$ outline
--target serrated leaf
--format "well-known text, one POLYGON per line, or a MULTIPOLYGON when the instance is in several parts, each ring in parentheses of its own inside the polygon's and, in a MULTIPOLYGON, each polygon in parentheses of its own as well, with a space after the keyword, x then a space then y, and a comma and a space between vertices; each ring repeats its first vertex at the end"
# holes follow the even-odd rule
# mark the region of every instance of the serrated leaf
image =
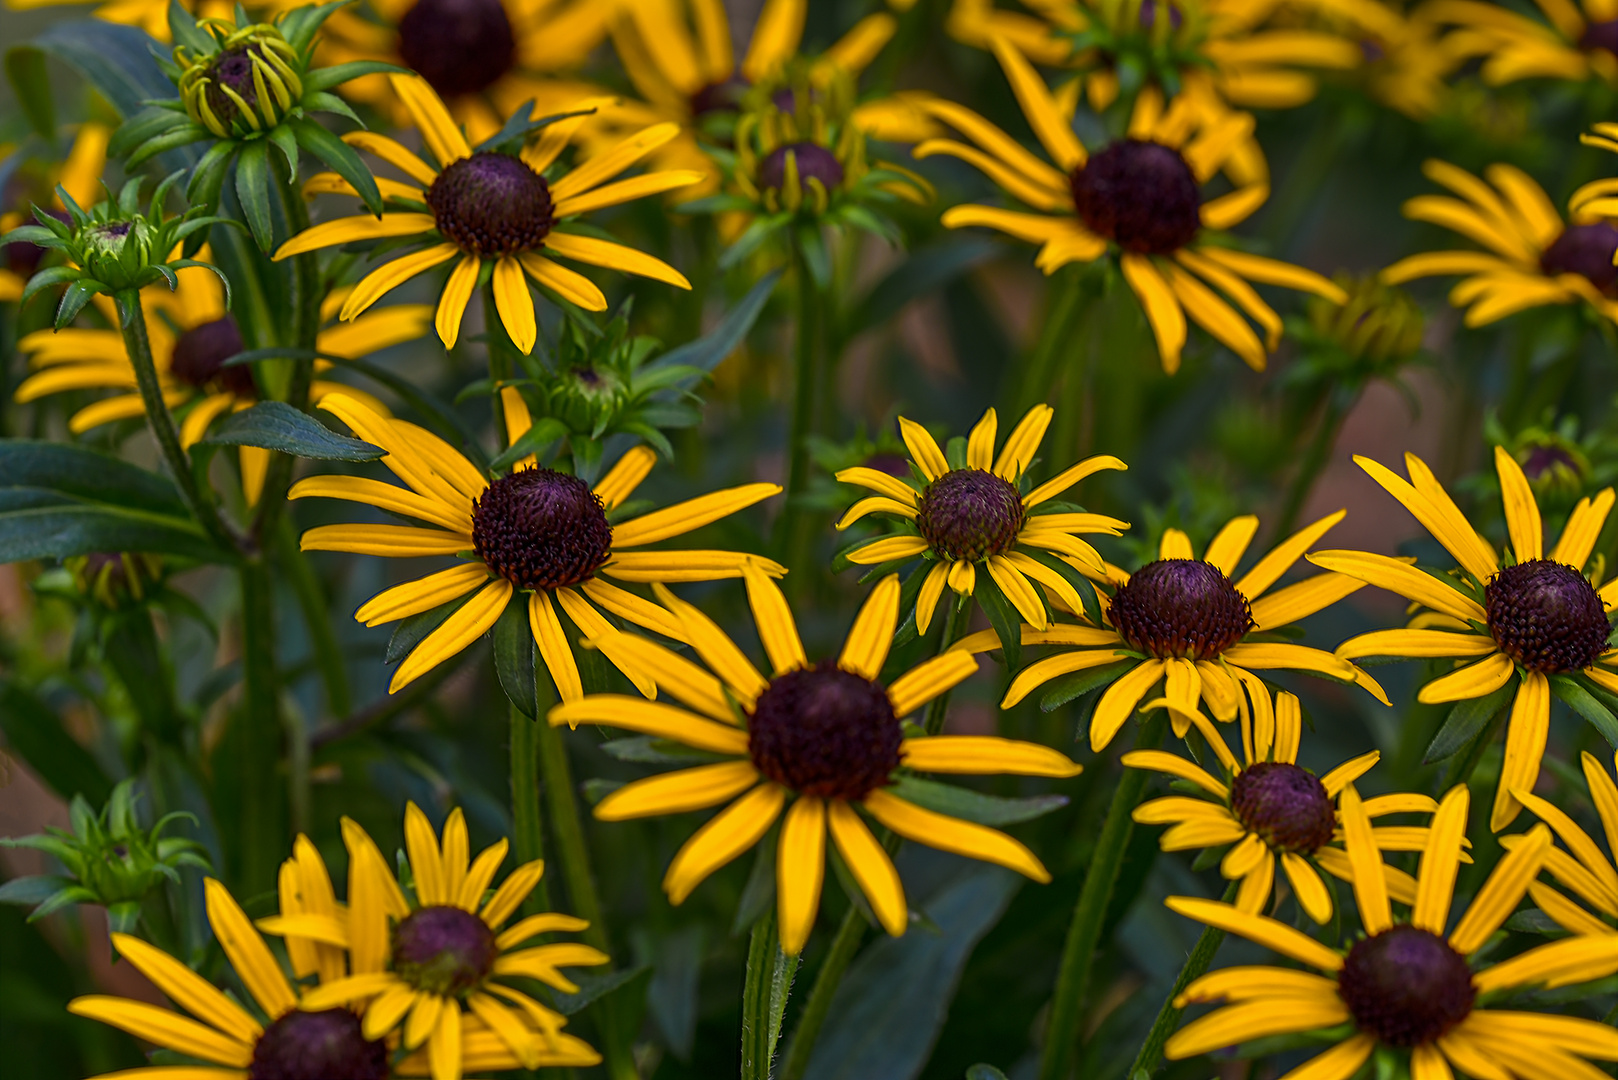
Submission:
POLYGON ((380 459, 386 452, 380 447, 332 431, 313 417, 284 402, 262 401, 245 410, 232 414, 211 434, 199 442, 208 445, 251 446, 274 450, 300 457, 317 460, 368 461, 380 459))
POLYGON ((1041 711, 1049 712, 1119 678, 1139 662, 1132 659, 1126 659, 1100 667, 1071 673, 1053 681, 1040 699, 1041 711))
POLYGON ((972 790, 914 776, 902 776, 885 790, 891 794, 929 810, 984 825, 1006 825, 1032 820, 1066 806, 1069 800, 1066 796, 1054 794, 1022 798, 1009 798, 984 794, 972 790))
POLYGON ((1463 701, 1456 704, 1443 725, 1430 743, 1424 758, 1424 764, 1433 764, 1448 759, 1480 737, 1490 722, 1505 705, 1515 690, 1514 680, 1486 697, 1463 701))

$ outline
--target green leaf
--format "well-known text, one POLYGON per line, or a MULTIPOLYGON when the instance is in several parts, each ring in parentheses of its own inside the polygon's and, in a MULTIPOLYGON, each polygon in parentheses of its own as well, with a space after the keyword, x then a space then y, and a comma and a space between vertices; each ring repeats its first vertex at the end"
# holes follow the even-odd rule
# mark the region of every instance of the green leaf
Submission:
POLYGON ((195 55, 206 55, 215 51, 216 45, 213 38, 198 26, 196 19, 179 0, 170 0, 168 7, 168 25, 175 46, 184 46, 195 55))
POLYGON ((352 61, 309 70, 302 78, 303 86, 306 94, 328 90, 350 80, 372 74, 410 74, 409 69, 379 61, 352 61))
POLYGON ((720 755, 694 749, 673 741, 649 736, 635 736, 607 740, 600 745, 599 749, 618 760, 638 763, 688 765, 717 762, 728 759, 720 755))
POLYGON ((37 271, 28 281, 19 300, 20 304, 26 305, 30 299, 40 291, 65 282, 79 281, 83 271, 75 267, 65 266, 54 266, 37 271))
MULTIPOLYGON (((319 358, 361 373, 390 389, 420 415, 426 425, 463 453, 482 471, 488 472, 488 459, 475 434, 468 430, 454 411, 407 379, 380 365, 369 361, 317 353, 319 358)), ((287 355, 284 349, 275 355, 287 355)))
POLYGON ((1112 683, 1137 664, 1137 660, 1127 659, 1100 667, 1070 673, 1053 681, 1040 699, 1041 711, 1050 712, 1100 687, 1112 683))
POLYGON ((107 290, 102 284, 86 278, 80 278, 72 283, 64 293, 59 304, 55 317, 55 328, 60 331, 71 322, 97 293, 107 290))
POLYGON ((246 221, 260 250, 268 254, 274 249, 273 213, 270 204, 270 185, 272 181, 268 159, 269 142, 261 139, 243 144, 237 155, 235 165, 235 190, 246 221))
POLYGON ((1577 713, 1592 724, 1614 748, 1618 750, 1618 717, 1596 698, 1578 681, 1566 675, 1553 675, 1548 678, 1552 692, 1577 713))
POLYGON ((1069 800, 1066 796, 1056 794, 1022 798, 1010 798, 988 795, 965 788, 912 776, 901 776, 886 790, 891 794, 927 809, 953 817, 985 825, 1000 826, 1032 820, 1066 806, 1069 800))
POLYGON ((382 200, 374 176, 354 150, 324 127, 312 120, 302 119, 289 122, 299 145, 313 154, 351 185, 371 212, 376 215, 382 213, 382 200))
POLYGON ((136 27, 86 18, 56 22, 23 47, 39 50, 69 65, 94 86, 122 116, 133 116, 150 100, 174 98, 174 86, 153 58, 154 51, 167 55, 170 50, 136 27))
POLYGON ((1515 679, 1486 697, 1461 701, 1454 706, 1444 724, 1432 740, 1424 757, 1424 764, 1432 764, 1446 760, 1479 738, 1492 719, 1505 705, 1517 686, 1515 679))
POLYGON ((55 144, 57 127, 54 105, 43 53, 34 48, 22 47, 8 50, 5 60, 7 76, 19 103, 35 132, 51 143, 55 144))
POLYGON ((0 731, 4 732, 11 752, 21 758, 64 800, 79 795, 100 806, 110 797, 113 784, 89 752, 69 735, 53 710, 31 692, 14 682, 0 682, 0 731))
POLYGON ((173 126, 171 130, 153 136, 131 152, 126 161, 126 167, 134 168, 159 155, 213 137, 203 125, 188 121, 182 124, 173 126))
POLYGON ((1020 663, 1022 617, 987 572, 980 568, 976 575, 973 595, 988 619, 1000 642, 1008 667, 1016 668, 1020 663))
POLYGON ((110 138, 107 151, 110 156, 124 156, 149 140, 172 129, 193 123, 186 114, 151 105, 122 122, 110 138))
POLYGON ((474 596, 476 591, 470 591, 464 595, 437 607, 401 620, 395 627, 388 644, 385 655, 385 662, 391 664, 402 660, 451 615, 474 596))
POLYGON ((651 969, 648 965, 635 968, 615 971, 602 975, 592 975, 574 971, 569 973, 572 981, 580 987, 578 994, 555 993, 556 1007, 563 1015, 575 1015, 592 1003, 641 977, 649 974, 651 969))
POLYGON ((518 461, 531 454, 540 454, 547 450, 555 441, 569 434, 565 424, 553 417, 545 417, 534 423, 529 430, 507 449, 490 462, 490 471, 503 472, 518 461))
POLYGON ((522 591, 514 593, 493 629, 492 638, 496 672, 502 689, 513 706, 531 721, 544 722, 539 715, 537 687, 535 672, 535 644, 528 615, 528 599, 522 591))
POLYGON ((57 559, 108 551, 150 552, 174 555, 209 562, 225 562, 225 556, 211 544, 193 522, 106 505, 61 505, 0 513, 0 563, 39 559, 57 559))
POLYGON ((1033 548, 1026 545, 1019 545, 1018 551, 1040 563, 1059 575, 1075 589, 1084 605, 1084 614, 1096 626, 1101 624, 1100 606, 1093 582, 1076 568, 1047 550, 1033 548))
POLYGON ((521 145, 531 133, 564 119, 596 113, 594 108, 551 114, 537 118, 533 117, 535 101, 530 99, 515 109, 500 130, 474 148, 475 152, 501 151, 515 153, 521 149, 521 145))
POLYGON ((62 889, 72 887, 75 883, 71 878, 41 875, 15 878, 0 885, 0 903, 31 907, 45 901, 62 889))
POLYGON ((370 461, 379 459, 386 454, 382 448, 332 431, 313 417, 284 402, 262 401, 248 409, 232 414, 211 434, 199 442, 209 445, 251 446, 275 450, 300 457, 317 460, 370 461))
POLYGON ((297 139, 287 125, 281 124, 273 128, 268 134, 268 139, 280 152, 288 167, 287 183, 291 185, 296 183, 299 169, 300 154, 297 139))
POLYGON ((229 170, 230 161, 236 150, 235 144, 228 141, 217 142, 206 152, 193 170, 186 189, 186 199, 193 206, 212 208, 217 205, 229 170))
POLYGON ((0 488, 37 488, 61 493, 76 499, 106 503, 183 518, 188 512, 175 486, 167 478, 115 458, 81 446, 20 439, 0 439, 0 488))
MULTIPOLYGON (((757 282, 740 301, 727 312, 723 320, 707 335, 670 351, 646 366, 643 371, 647 373, 670 367, 688 367, 709 373, 740 345, 762 311, 783 272, 778 269, 770 272, 757 282)), ((689 379, 684 385, 694 384, 696 379, 689 379)))

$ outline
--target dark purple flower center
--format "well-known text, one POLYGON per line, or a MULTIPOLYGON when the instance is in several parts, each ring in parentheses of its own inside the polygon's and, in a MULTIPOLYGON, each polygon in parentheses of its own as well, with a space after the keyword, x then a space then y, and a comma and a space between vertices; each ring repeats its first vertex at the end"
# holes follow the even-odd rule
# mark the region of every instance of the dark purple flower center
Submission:
MULTIPOLYGON (((5 248, 7 268, 13 273, 25 279, 30 277, 36 272, 48 249, 30 242, 14 242, 5 248)), ((71 224, 71 217, 65 210, 45 209, 45 214, 65 224, 71 224)))
POLYGON ((555 222, 554 205, 546 180, 518 157, 494 152, 480 152, 446 166, 427 191, 426 200, 435 217, 439 232, 463 250, 487 258, 539 249, 555 222))
POLYGON ((1548 560, 1535 560, 1502 569, 1485 588, 1485 604, 1490 632, 1500 649, 1524 668, 1549 674, 1582 670, 1590 666, 1605 649, 1610 630, 1602 601, 1590 583, 1574 568, 1548 560))
POLYGON ((398 52, 404 63, 422 75, 441 97, 447 98, 480 92, 495 83, 515 66, 516 46, 512 25, 501 0, 419 0, 398 22, 398 52))
POLYGON ((716 113, 733 113, 739 110, 748 85, 744 80, 733 78, 722 82, 709 84, 701 88, 691 95, 689 104, 692 116, 701 117, 716 113))
POLYGON ((233 316, 226 315, 220 319, 200 324, 184 332, 175 343, 169 366, 170 375, 198 389, 225 392, 241 398, 253 398, 257 393, 250 366, 243 365, 224 366, 224 361, 242 352, 245 346, 238 325, 233 316))
POLYGON ((393 931, 392 967, 395 973, 417 989, 442 996, 461 995, 479 985, 491 972, 499 951, 495 934, 481 918, 470 912, 451 906, 431 906, 419 909, 398 924, 393 931))
POLYGON ((1618 269, 1613 264, 1614 255, 1618 252, 1618 228, 1607 222, 1598 222, 1590 224, 1571 225, 1540 255, 1541 270, 1548 275, 1574 273, 1583 276, 1602 292, 1610 295, 1618 282, 1618 269))
POLYGON ((293 1010, 271 1023, 256 1042, 247 1074, 249 1080, 389 1080, 388 1049, 383 1042, 364 1039, 360 1018, 344 1007, 311 1012, 293 1010))
POLYGON ((922 535, 941 556, 951 562, 962 560, 973 562, 1011 550, 1025 521, 1025 512, 1017 487, 984 469, 967 468, 950 471, 929 484, 918 500, 916 524, 922 535))
POLYGON ((764 159, 759 170, 760 187, 767 190, 781 189, 785 184, 787 156, 791 154, 795 161, 800 183, 806 190, 811 178, 819 181, 829 194, 843 183, 844 170, 831 150, 813 142, 801 142, 780 146, 764 159))
POLYGON ((1329 842, 1335 829, 1335 809, 1321 781, 1315 776, 1297 765, 1279 762, 1262 762, 1250 766, 1236 775, 1232 784, 1231 809, 1243 826, 1260 837, 1274 850, 1311 854, 1329 842))
POLYGON ((1194 559, 1166 559, 1149 563, 1137 570, 1113 597, 1109 610, 1113 626, 1133 649, 1160 658, 1212 659, 1239 641, 1254 626, 1248 601, 1216 566, 1194 559))
POLYGON ((1129 251, 1151 254, 1169 254, 1189 244, 1200 228, 1200 193, 1196 178, 1179 151, 1153 142, 1127 139, 1112 143, 1073 173, 1070 183, 1077 213, 1090 230, 1129 251))
POLYGON ((1604 49, 1618 56, 1618 19, 1601 22, 1590 22, 1579 40, 1579 47, 1584 50, 1604 49))
POLYGON ((1411 1047, 1433 1042, 1467 1017, 1476 998, 1467 961, 1442 938, 1428 931, 1399 924, 1375 936, 1360 941, 1349 951, 1339 975, 1339 993, 1361 1030, 1392 1046, 1411 1047))
POLYGON ((257 110, 258 101, 253 76, 254 67, 253 54, 263 55, 261 47, 255 44, 249 44, 221 52, 212 63, 209 83, 204 91, 208 109, 227 130, 240 113, 238 106, 222 88, 227 86, 251 109, 257 110))
POLYGON ((832 661, 776 676, 755 704, 748 723, 751 758, 761 773, 771 780, 803 795, 856 800, 889 782, 890 774, 899 766, 902 731, 885 690, 880 684, 839 669, 832 661))
MULTIPOLYGON (((1142 0, 1138 16, 1140 26, 1145 29, 1152 29, 1156 23, 1159 7, 1157 0, 1142 0)), ((1177 30, 1182 26, 1183 16, 1177 5, 1171 3, 1166 5, 1169 24, 1172 30, 1177 30)))
POLYGON ((1526 459, 1522 464, 1523 471, 1530 481, 1536 481, 1547 474, 1567 470, 1582 480, 1583 466, 1566 448, 1554 445, 1537 445, 1530 449, 1526 459))
POLYGON ((473 538, 476 554, 495 572, 523 589, 552 589, 588 580, 610 557, 612 530, 599 497, 580 478, 545 468, 531 468, 494 480, 473 506, 473 538))

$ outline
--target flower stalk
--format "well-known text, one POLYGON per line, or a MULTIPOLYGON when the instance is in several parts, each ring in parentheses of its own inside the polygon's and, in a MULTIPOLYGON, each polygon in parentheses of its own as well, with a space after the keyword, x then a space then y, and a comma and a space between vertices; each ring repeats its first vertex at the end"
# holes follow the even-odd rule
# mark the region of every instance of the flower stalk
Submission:
MULTIPOLYGON (((1210 925, 1204 928, 1165 999, 1150 1030, 1126 1076, 1130 1080, 1149 1080, 1162 1061, 1165 1044, 1176 1029, 1184 1010, 1174 1004, 1188 985, 1207 972, 1217 952, 1227 935, 1224 930, 1210 925)), ((1222 898, 1223 903, 1233 903, 1240 888, 1240 880, 1229 882, 1222 898)))
POLYGON ((799 962, 799 956, 787 956, 780 947, 774 907, 772 905, 755 923, 750 937, 743 994, 741 1080, 769 1080, 785 1006, 799 962))

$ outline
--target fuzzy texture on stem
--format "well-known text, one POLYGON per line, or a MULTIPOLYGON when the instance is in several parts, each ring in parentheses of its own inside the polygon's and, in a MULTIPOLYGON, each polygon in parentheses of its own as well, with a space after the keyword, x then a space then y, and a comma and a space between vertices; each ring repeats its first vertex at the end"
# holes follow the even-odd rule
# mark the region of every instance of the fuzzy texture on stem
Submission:
POLYGON ((750 937, 743 994, 741 1080, 770 1080, 772 1063, 786 1003, 799 962, 799 956, 785 956, 780 947, 773 904, 754 926, 750 937))

